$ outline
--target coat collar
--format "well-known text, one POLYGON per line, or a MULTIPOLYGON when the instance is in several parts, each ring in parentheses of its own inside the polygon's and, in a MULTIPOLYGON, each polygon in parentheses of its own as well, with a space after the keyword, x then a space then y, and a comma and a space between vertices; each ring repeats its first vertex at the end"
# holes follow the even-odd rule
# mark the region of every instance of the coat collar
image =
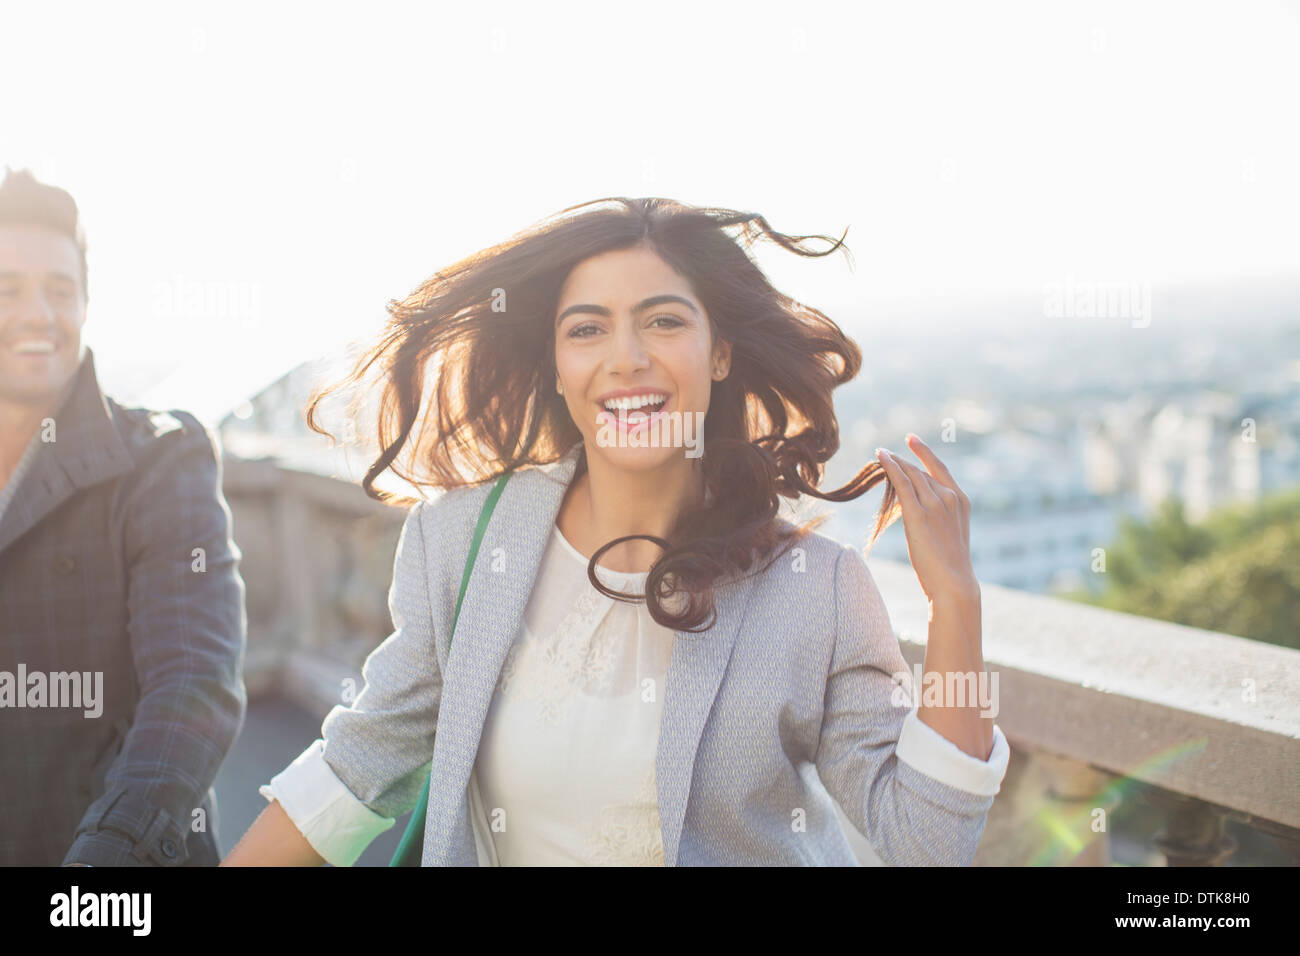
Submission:
MULTIPOLYGON (((467 818, 466 789, 479 746, 482 728, 502 665, 515 638, 558 512, 584 449, 581 442, 555 462, 519 471, 507 482, 480 547, 465 596, 447 664, 431 771, 437 796, 431 796, 426 831, 426 846, 433 861, 474 863, 473 847, 453 843, 458 824, 467 818), (504 559, 506 573, 493 573, 494 555, 504 559)), ((716 623, 700 634, 676 631, 666 678, 656 760, 658 806, 666 865, 676 864, 696 753, 735 642, 754 579, 732 575, 715 586, 716 623)))
POLYGON ((39 445, 30 467, 0 521, 0 553, 75 493, 131 471, 135 462, 120 437, 105 397, 98 384, 92 351, 87 347, 79 368, 53 416, 54 441, 43 442, 39 431, 34 439, 39 445))

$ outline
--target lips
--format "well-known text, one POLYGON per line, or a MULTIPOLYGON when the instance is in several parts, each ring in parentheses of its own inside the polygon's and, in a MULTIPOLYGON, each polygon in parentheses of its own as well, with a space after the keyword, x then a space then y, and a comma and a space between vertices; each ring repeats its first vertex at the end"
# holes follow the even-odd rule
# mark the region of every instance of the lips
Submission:
POLYGON ((644 403, 630 407, 619 407, 621 406, 610 407, 602 402, 601 407, 612 414, 618 415, 619 411, 624 410, 630 415, 636 412, 643 412, 652 413, 660 410, 665 407, 668 401, 668 396, 656 401, 644 403))
POLYGON ((673 397, 669 396, 660 406, 643 406, 634 410, 620 409, 612 411, 599 404, 596 420, 598 426, 606 423, 623 431, 630 431, 644 427, 667 415, 673 397))
POLYGON ((53 354, 58 348, 57 344, 51 340, 45 339, 22 339, 14 342, 9 346, 10 350, 23 355, 46 355, 53 354))

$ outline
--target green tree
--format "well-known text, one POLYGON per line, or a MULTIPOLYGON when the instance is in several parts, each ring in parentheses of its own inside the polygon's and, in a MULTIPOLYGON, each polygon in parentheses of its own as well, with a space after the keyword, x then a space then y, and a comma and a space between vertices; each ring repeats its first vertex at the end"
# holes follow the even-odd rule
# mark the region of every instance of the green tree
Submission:
POLYGON ((1292 489, 1248 505, 1232 505, 1217 510, 1197 525, 1187 522, 1181 501, 1167 498, 1148 521, 1122 520, 1116 542, 1107 549, 1106 572, 1101 593, 1073 592, 1066 597, 1112 609, 1300 649, 1300 489, 1292 489))

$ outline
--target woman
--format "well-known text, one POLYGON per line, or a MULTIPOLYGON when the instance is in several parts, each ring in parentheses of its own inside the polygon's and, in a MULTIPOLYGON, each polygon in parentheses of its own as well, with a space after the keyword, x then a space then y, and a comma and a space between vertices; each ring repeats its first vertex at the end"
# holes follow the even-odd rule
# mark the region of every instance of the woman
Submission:
POLYGON ((927 470, 883 452, 843 489, 820 492, 821 468, 840 445, 831 391, 858 374, 862 352, 829 318, 775 291, 746 252, 758 237, 807 256, 807 238, 775 233, 761 216, 652 199, 584 203, 436 275, 390 309, 391 324, 344 385, 356 385, 378 368, 384 378, 378 428, 381 453, 362 482, 370 495, 383 471, 447 492, 410 510, 397 550, 390 604, 396 631, 367 658, 363 693, 327 716, 319 739, 261 791, 271 802, 222 865, 352 863, 368 843, 414 805, 425 779, 431 779, 422 864, 854 864, 832 797, 888 864, 970 864, 1008 761, 1007 740, 978 706, 913 706, 911 681, 879 593, 859 551, 778 516, 779 496, 848 501, 889 479, 873 539, 902 511, 911 562, 932 605, 925 671, 981 673, 980 596, 969 558, 967 500, 941 462, 916 438, 912 446, 927 470), (494 478, 514 469, 486 529, 452 641, 452 618, 471 535, 494 478))

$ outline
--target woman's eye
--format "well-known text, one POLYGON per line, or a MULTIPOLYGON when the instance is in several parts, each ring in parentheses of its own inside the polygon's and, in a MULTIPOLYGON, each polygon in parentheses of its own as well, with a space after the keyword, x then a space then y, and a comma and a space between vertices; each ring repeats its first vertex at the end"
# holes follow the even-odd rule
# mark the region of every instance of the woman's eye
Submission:
MULTIPOLYGON (((598 333, 601 329, 593 323, 586 323, 575 327, 566 336, 570 338, 584 338, 591 337, 591 333, 598 333)), ((660 327, 672 328, 684 326, 686 323, 676 316, 669 314, 656 316, 651 322, 651 326, 665 320, 668 324, 660 327)))

